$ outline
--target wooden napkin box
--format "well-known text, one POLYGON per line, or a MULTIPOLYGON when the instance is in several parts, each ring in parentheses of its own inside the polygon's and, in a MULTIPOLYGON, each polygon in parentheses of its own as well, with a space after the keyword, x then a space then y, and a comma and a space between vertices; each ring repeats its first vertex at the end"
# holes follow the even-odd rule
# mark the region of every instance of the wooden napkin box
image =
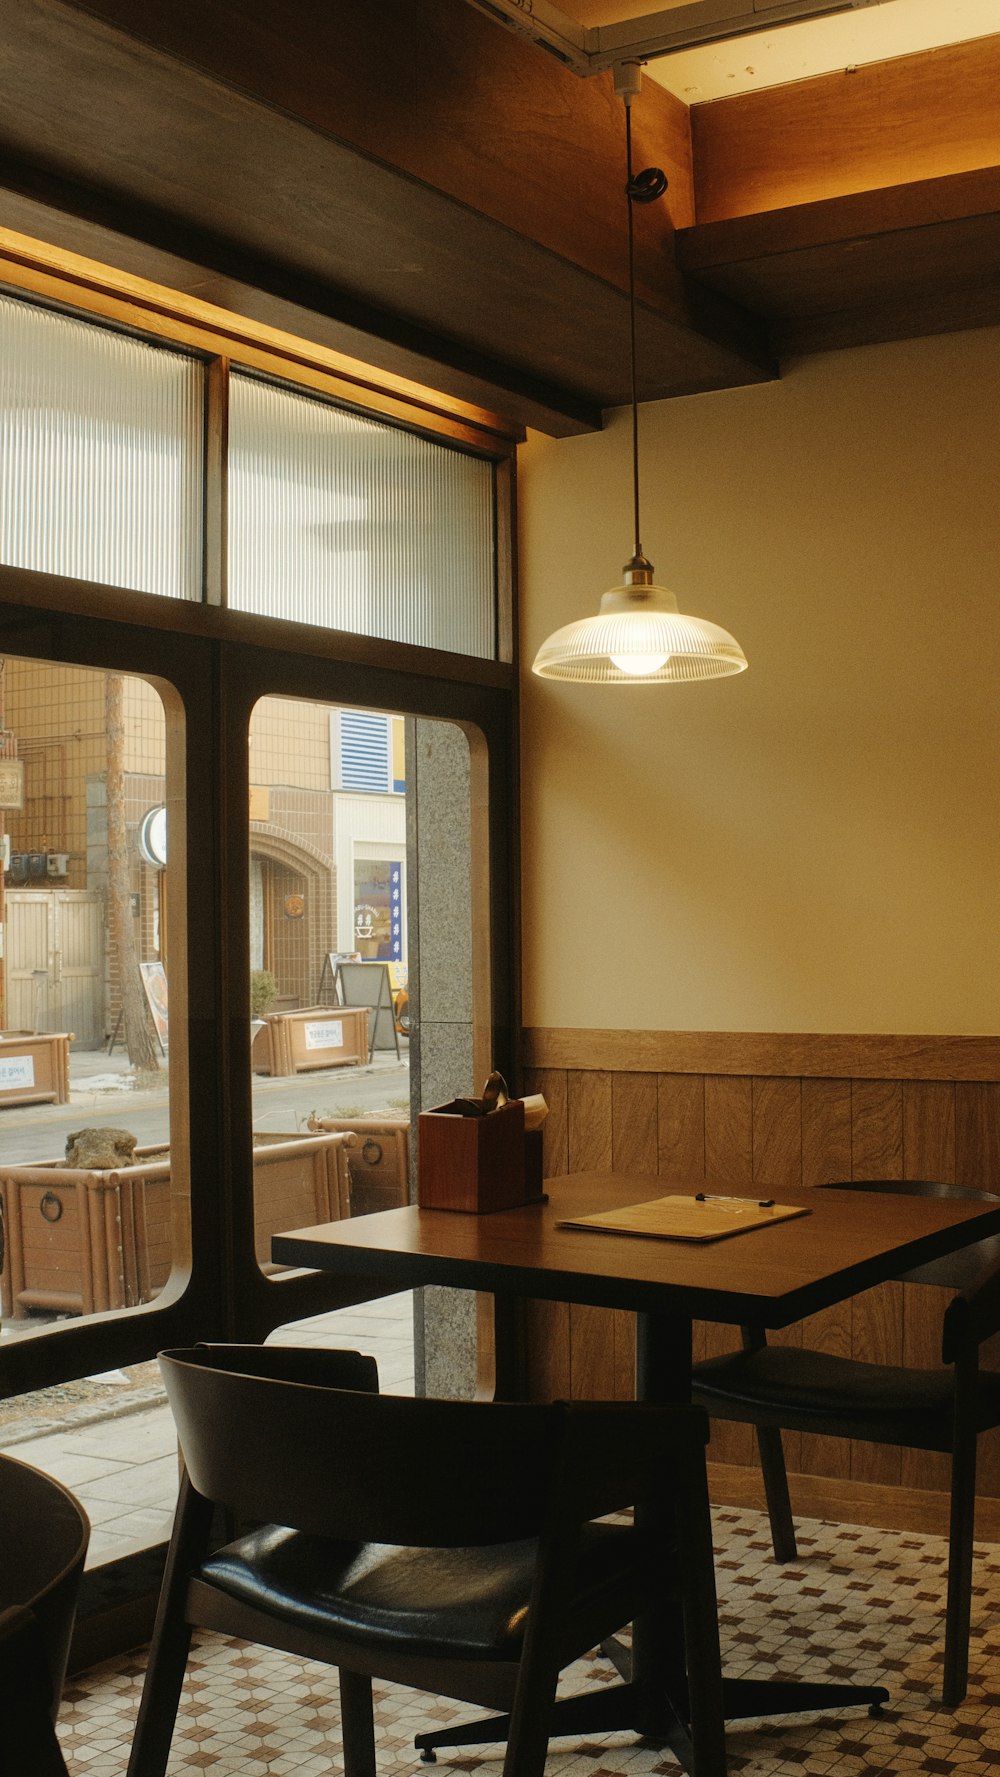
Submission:
POLYGON ((526 1201, 524 1107, 520 1100, 513 1100, 482 1116, 462 1116, 457 1100, 419 1114, 417 1121, 418 1145, 417 1196, 421 1207, 474 1213, 487 1213, 520 1205, 526 1201))

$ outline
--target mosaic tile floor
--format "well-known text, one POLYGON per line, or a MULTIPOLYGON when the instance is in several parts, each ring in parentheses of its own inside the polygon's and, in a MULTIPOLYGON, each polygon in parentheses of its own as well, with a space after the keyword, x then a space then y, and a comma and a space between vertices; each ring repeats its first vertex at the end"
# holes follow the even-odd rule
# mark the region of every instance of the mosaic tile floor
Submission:
MULTIPOLYGON (((956 1713, 938 1708, 946 1547, 938 1540, 906 1534, 800 1522, 798 1563, 782 1569, 772 1562, 765 1521, 755 1513, 721 1509, 715 1513, 720 1614, 726 1670, 760 1678, 771 1673, 888 1684, 893 1699, 880 1721, 859 1710, 838 1718, 792 1717, 729 1728, 728 1751, 731 1777, 922 1777, 996 1777, 1000 1762, 1000 1545, 978 1545, 969 1697, 956 1713)), ((323 1667, 206 1635, 192 1661, 168 1772, 173 1777, 326 1777, 341 1769, 335 1677, 323 1667)), ((112 1661, 68 1685, 60 1731, 72 1777, 122 1777, 143 1676, 142 1653, 112 1661)), ((555 1741, 547 1767, 554 1777, 669 1777, 679 1769, 670 1755, 627 1736, 596 1736, 589 1742, 555 1741)), ((453 1721, 476 1711, 385 1686, 377 1694, 379 1777, 423 1771, 413 1751, 413 1734, 429 1724, 453 1721)), ((497 1776, 501 1764, 494 1752, 466 1748, 440 1757, 436 1769, 497 1776)), ((566 1675, 566 1689, 613 1678, 606 1661, 583 1660, 566 1675)))

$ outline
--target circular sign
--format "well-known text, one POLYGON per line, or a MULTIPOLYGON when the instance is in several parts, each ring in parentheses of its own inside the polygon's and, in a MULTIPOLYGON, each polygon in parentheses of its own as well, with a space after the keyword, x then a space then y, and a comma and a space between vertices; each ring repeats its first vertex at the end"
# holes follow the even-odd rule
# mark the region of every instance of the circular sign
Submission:
POLYGON ((143 816, 139 824, 137 839, 139 851, 144 860, 155 868, 162 869, 167 865, 167 812, 165 804, 159 804, 147 811, 143 816))
POLYGON ((283 905, 285 915, 292 919, 297 919, 303 916, 305 909, 304 897, 299 894, 291 894, 285 898, 283 905))

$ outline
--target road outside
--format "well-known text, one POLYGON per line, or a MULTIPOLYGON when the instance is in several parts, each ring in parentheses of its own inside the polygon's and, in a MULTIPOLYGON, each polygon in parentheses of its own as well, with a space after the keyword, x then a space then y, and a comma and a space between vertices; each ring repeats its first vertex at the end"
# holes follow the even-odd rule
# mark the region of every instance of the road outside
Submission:
MULTIPOLYGON (((166 1071, 161 1085, 135 1090, 127 1061, 119 1055, 110 1057, 103 1051, 70 1052, 71 1102, 67 1105, 37 1105, 0 1108, 0 1161, 9 1164, 27 1164, 64 1157, 67 1135, 86 1126, 110 1125, 127 1128, 144 1147, 169 1141, 166 1071)), ((303 1132, 312 1113, 340 1118, 409 1117, 409 1065, 406 1040, 401 1038, 402 1058, 397 1060, 394 1051, 374 1057, 371 1065, 339 1067, 282 1077, 255 1076, 253 1090, 253 1129, 263 1134, 303 1132)))

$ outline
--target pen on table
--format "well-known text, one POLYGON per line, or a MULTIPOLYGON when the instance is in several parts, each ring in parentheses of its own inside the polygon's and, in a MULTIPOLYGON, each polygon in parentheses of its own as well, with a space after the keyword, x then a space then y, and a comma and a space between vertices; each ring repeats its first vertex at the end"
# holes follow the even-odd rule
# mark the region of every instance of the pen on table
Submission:
POLYGON ((710 1194, 698 1191, 695 1195, 695 1201, 704 1202, 739 1203, 762 1207, 774 1207, 775 1199, 759 1200, 752 1200, 737 1196, 721 1194, 710 1194))

